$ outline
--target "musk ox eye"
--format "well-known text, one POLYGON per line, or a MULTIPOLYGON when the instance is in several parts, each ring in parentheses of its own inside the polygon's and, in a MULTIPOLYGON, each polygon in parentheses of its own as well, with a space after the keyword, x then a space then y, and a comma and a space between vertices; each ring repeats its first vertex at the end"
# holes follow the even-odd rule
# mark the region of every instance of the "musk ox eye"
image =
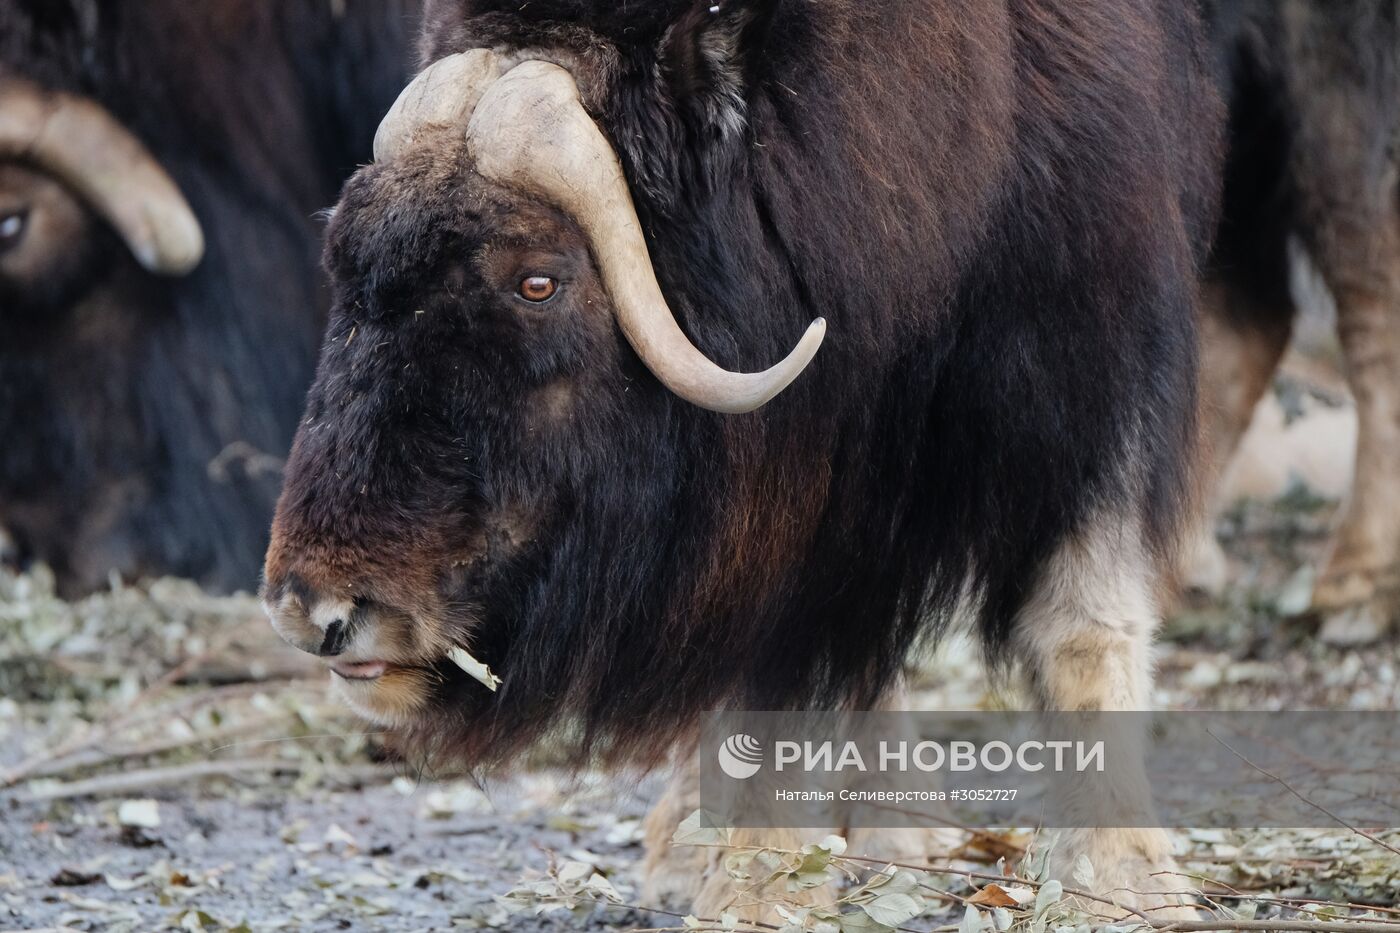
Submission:
POLYGON ((20 211, 13 213, 0 215, 0 252, 10 248, 18 242, 24 233, 27 223, 27 212, 20 211))
POLYGON ((558 283, 555 279, 544 276, 532 276, 524 279, 519 284, 518 293, 521 298, 532 303, 543 303, 552 298, 558 290, 558 283))

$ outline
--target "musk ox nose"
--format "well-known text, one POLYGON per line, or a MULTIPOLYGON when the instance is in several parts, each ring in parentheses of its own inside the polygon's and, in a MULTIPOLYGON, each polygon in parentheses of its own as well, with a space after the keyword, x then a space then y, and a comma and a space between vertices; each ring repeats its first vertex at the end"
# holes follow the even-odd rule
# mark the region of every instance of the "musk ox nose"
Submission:
POLYGON ((346 620, 336 619, 328 624, 324 638, 316 653, 323 657, 333 657, 342 653, 348 641, 349 624, 346 620))
POLYGON ((264 609, 277 633, 288 643, 301 650, 320 657, 335 657, 345 653, 353 642, 357 629, 366 616, 366 607, 359 602, 340 599, 318 599, 313 595, 304 592, 297 594, 284 594, 276 598, 269 596, 265 598, 264 609))

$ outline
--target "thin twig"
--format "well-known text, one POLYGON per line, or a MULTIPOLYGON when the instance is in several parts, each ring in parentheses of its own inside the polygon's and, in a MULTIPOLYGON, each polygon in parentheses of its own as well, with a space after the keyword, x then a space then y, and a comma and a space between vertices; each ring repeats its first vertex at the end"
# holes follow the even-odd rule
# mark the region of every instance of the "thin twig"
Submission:
POLYGON ((1230 920, 1222 918, 1196 921, 1156 921, 1151 924, 1158 933, 1209 933, 1213 931, 1274 931, 1278 933, 1394 933, 1394 924, 1359 921, 1285 920, 1230 920))
MULTIPOLYGON (((273 717, 265 717, 223 728, 204 734, 195 733, 174 738, 164 738, 112 748, 96 747, 82 750, 66 757, 54 759, 32 768, 26 777, 33 778, 57 777, 74 771, 95 768, 135 758, 150 757, 188 748, 204 743, 212 743, 254 733, 273 723, 286 719, 286 714, 273 717)), ((209 750, 211 754, 221 749, 217 747, 209 750)))
POLYGON ((255 759, 240 761, 204 761, 173 767, 145 769, 101 776, 33 789, 25 796, 31 801, 44 801, 92 796, 127 795, 207 777, 227 777, 240 774, 299 770, 298 763, 275 759, 255 759))
POLYGON ((1255 763, 1209 729, 1207 729, 1208 734, 1252 768, 1275 781, 1300 800, 1332 819, 1352 832, 1395 854, 1400 856, 1400 849, 1357 827, 1330 810, 1305 796, 1281 777, 1255 763))
MULTIPOLYGON (((126 795, 142 792, 155 788, 211 777, 232 777, 244 774, 302 771, 301 763, 279 759, 249 759, 226 761, 202 761, 178 766, 148 769, 100 776, 36 789, 29 792, 26 799, 33 801, 43 801, 91 796, 126 795)), ((363 769, 340 769, 335 772, 337 777, 391 776, 394 770, 381 766, 371 766, 363 769)))

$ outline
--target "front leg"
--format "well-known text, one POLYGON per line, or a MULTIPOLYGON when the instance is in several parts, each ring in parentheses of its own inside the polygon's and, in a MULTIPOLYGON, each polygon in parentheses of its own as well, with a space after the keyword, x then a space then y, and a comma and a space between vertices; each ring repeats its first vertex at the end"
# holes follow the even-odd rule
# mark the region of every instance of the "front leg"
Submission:
POLYGON ((673 775, 662 795, 651 808, 643 823, 645 854, 642 869, 642 901, 649 907, 689 910, 701 891, 709 862, 709 852, 701 848, 672 845, 671 840, 681 822, 700 807, 699 768, 696 753, 692 750, 676 754, 673 775))
POLYGON ((701 807, 699 759, 693 744, 677 752, 672 781, 644 820, 645 856, 643 867, 642 901, 647 906, 687 911, 705 919, 717 919, 728 912, 749 923, 781 922, 771 905, 776 901, 798 905, 829 902, 835 893, 830 885, 794 893, 786 891, 781 880, 775 890, 738 884, 728 875, 724 863, 729 852, 755 846, 794 851, 806 843, 818 841, 837 829, 737 828, 731 832, 732 849, 672 845, 671 840, 681 821, 701 807))
MULTIPOLYGON (((1157 575, 1136 521, 1105 518, 1089 524, 1079 535, 1064 542, 1046 565, 1014 629, 1015 648, 1027 674, 1036 704, 1045 711, 1144 711, 1149 708, 1152 676, 1151 645, 1159 617, 1152 593, 1157 575)), ((1099 892, 1126 906, 1155 910, 1182 906, 1181 897, 1167 893, 1184 887, 1181 877, 1164 873, 1175 871, 1170 836, 1160 828, 1098 828, 1065 830, 1054 844, 1051 875, 1071 883, 1073 867, 1082 855, 1092 864, 1099 892)), ((1114 756, 1111 771, 1077 789, 1089 813, 1140 813, 1151 810, 1151 792, 1144 765, 1145 736, 1124 717, 1107 720, 1106 725, 1134 733, 1105 737, 1113 747, 1136 749, 1131 755, 1114 756)))

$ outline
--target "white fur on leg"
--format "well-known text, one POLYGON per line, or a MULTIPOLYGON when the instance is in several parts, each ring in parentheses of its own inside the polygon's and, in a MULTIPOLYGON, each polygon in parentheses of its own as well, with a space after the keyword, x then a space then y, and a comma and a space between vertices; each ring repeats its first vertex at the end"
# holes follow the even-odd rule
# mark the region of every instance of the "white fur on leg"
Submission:
MULTIPOLYGON (((1073 711, 1146 711, 1150 704, 1152 639, 1159 617, 1152 596, 1156 575, 1136 521, 1104 519, 1091 523, 1079 536, 1064 543, 1050 561, 1015 626, 1015 644, 1040 709, 1073 711)), ((1184 903, 1166 892, 1182 888, 1179 877, 1157 873, 1174 871, 1170 838, 1163 829, 1078 829, 1061 834, 1052 854, 1051 874, 1066 880, 1082 855, 1094 868, 1096 887, 1121 903, 1140 908, 1161 908, 1184 903)), ((1083 784, 1084 804, 1097 813, 1140 813, 1152 810, 1150 788, 1143 766, 1144 735, 1126 734, 1113 741, 1116 747, 1138 747, 1138 754, 1114 757, 1120 763, 1100 780, 1083 784)))

